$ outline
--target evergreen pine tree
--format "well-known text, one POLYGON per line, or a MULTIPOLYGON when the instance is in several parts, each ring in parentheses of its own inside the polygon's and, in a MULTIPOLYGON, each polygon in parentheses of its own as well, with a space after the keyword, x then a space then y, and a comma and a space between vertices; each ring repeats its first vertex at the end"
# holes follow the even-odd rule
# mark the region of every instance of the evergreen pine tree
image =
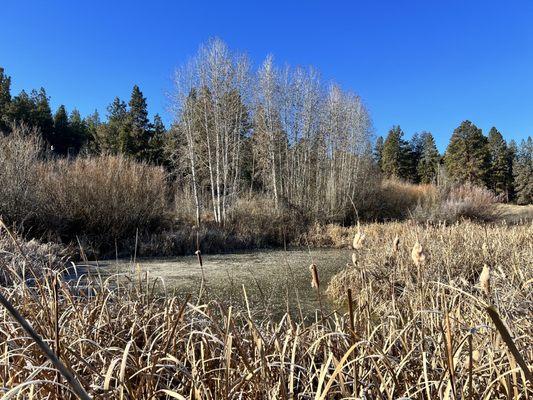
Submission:
POLYGON ((137 85, 134 85, 129 103, 129 110, 124 129, 120 138, 120 148, 123 153, 131 155, 139 159, 147 158, 149 152, 150 130, 150 123, 148 118, 147 103, 145 98, 137 85))
POLYGON ((164 150, 166 129, 161 118, 159 114, 154 115, 153 127, 151 137, 149 144, 149 160, 154 163, 160 165, 164 164, 164 150))
POLYGON ((426 184, 433 183, 436 181, 440 158, 440 157, 433 135, 429 132, 423 132, 421 135, 422 148, 420 157, 417 168, 418 173, 421 183, 426 184))
POLYGON ((394 126, 390 131, 384 143, 383 147, 381 163, 382 167, 382 171, 387 177, 391 178, 393 177, 403 179, 408 179, 410 170, 409 147, 407 142, 402 139, 404 133, 399 126, 394 126))
POLYGON ((130 108, 129 113, 130 118, 135 127, 140 129, 147 130, 149 126, 149 122, 148 115, 146 98, 145 98, 137 85, 134 85, 129 103, 130 108))
POLYGON ((449 143, 444 159, 447 172, 449 176, 453 181, 461 183, 467 182, 477 185, 482 186, 487 184, 489 174, 490 160, 487 144, 487 139, 483 136, 482 131, 469 121, 463 121, 459 127, 455 129, 449 143))
POLYGON ((84 121, 86 128, 87 152, 93 154, 98 154, 100 151, 98 139, 98 133, 97 135, 98 128, 101 124, 99 113, 95 109, 94 113, 86 117, 84 121))
POLYGON ((509 164, 509 153, 506 142, 499 131, 494 127, 492 127, 488 136, 488 146, 490 154, 490 173, 489 177, 490 189, 494 191, 497 195, 504 195, 507 200, 509 199, 509 191, 511 180, 511 170, 509 164))
POLYGON ((518 147, 515 141, 511 140, 508 145, 507 163, 510 172, 509 193, 509 201, 515 201, 516 197, 514 175, 514 165, 518 152, 518 147))
POLYGON ((376 140, 373 154, 374 160, 376 164, 380 169, 381 171, 382 157, 384 143, 384 140, 382 136, 379 136, 376 140))
POLYGON ((19 94, 13 98, 6 108, 5 115, 5 119, 9 122, 13 122, 24 123, 30 125, 34 124, 33 116, 33 112, 35 108, 35 105, 29 95, 23 90, 19 94))
POLYGON ((31 125, 39 128, 43 137, 47 142, 51 143, 51 139, 54 131, 54 122, 49 102, 49 98, 46 93, 45 89, 41 87, 39 91, 33 90, 30 96, 34 105, 34 108, 32 112, 32 121, 31 125))
POLYGON ((54 116, 54 126, 53 133, 49 136, 48 140, 51 146, 53 146, 53 151, 58 154, 66 155, 71 144, 71 137, 69 126, 68 114, 64 105, 60 105, 56 112, 54 116))
POLYGON ((71 113, 69 117, 69 123, 71 138, 71 146, 73 154, 78 154, 82 148, 87 142, 88 135, 86 122, 81 118, 80 112, 75 108, 71 113))
POLYGON ((514 172, 514 183, 516 194, 516 199, 518 204, 529 204, 533 203, 533 141, 531 137, 528 137, 527 140, 522 140, 516 156, 513 168, 514 172))
POLYGON ((423 144, 423 140, 421 134, 415 133, 412 137, 408 144, 407 149, 406 158, 407 156, 407 167, 408 169, 407 180, 413 183, 420 183, 420 178, 418 172, 418 165, 422 154, 423 144))
POLYGON ((11 82, 11 78, 4 73, 4 69, 0 66, 0 132, 7 132, 8 128, 8 116, 7 114, 8 108, 11 102, 11 94, 10 90, 11 82))
POLYGON ((115 154, 122 151, 123 146, 122 141, 126 135, 125 131, 126 129, 127 107, 125 102, 116 97, 107 109, 108 113, 108 119, 107 123, 96 125, 96 142, 95 147, 99 149, 99 152, 115 154))

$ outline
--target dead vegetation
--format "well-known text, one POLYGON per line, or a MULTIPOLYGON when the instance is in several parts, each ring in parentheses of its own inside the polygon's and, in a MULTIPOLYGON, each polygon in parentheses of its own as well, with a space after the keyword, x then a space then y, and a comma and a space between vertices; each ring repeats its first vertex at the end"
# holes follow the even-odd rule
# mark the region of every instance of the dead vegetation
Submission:
MULTIPOLYGON (((242 309, 209 300, 208 291, 201 297, 177 297, 162 291, 159 281, 149 281, 143 275, 113 276, 103 281, 96 276, 67 280, 45 270, 41 279, 31 286, 14 279, 11 286, 0 289, 1 293, 28 321, 69 370, 73 371, 90 397, 97 399, 139 399, 338 398, 494 399, 530 399, 533 393, 529 380, 533 351, 531 339, 533 302, 531 287, 533 280, 531 226, 483 226, 467 223, 445 226, 418 227, 405 223, 361 225, 356 243, 352 264, 332 281, 326 292, 337 305, 336 311, 330 312, 324 307, 312 323, 301 322, 287 314, 279 320, 265 319, 251 308, 244 287, 242 309)), ((0 315, 0 345, 2 349, 0 374, 4 399, 75 399, 69 385, 23 328, 2 308, 0 315)), ((320 281, 320 265, 314 265, 313 279, 319 301, 325 283, 320 281)), ((27 262, 20 257, 1 260, 16 271, 15 264, 27 262)), ((4 229, 2 243, 11 240, 4 229)))

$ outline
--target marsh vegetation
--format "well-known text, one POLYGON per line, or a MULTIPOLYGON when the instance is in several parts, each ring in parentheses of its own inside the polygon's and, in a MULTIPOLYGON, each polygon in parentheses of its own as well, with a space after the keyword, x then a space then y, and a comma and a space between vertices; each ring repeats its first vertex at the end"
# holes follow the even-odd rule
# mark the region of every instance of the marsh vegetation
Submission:
MULTIPOLYGON (((52 347, 92 398, 251 398, 413 398, 436 399, 461 398, 480 399, 503 398, 521 399, 532 396, 530 372, 522 368, 533 356, 531 342, 532 283, 533 279, 531 226, 483 226, 467 223, 423 227, 407 223, 362 225, 349 236, 358 235, 353 257, 347 252, 339 253, 338 272, 329 284, 320 257, 314 260, 318 274, 313 291, 298 291, 299 285, 289 285, 278 295, 295 303, 293 310, 274 319, 250 305, 261 300, 251 280, 239 289, 240 303, 229 304, 223 296, 210 296, 210 279, 205 279, 201 294, 198 286, 192 286, 189 294, 174 295, 167 285, 164 291, 161 281, 134 269, 130 274, 99 278, 97 274, 85 275, 76 280, 65 280, 53 270, 37 266, 42 275, 32 286, 20 280, 20 271, 35 265, 25 257, 25 247, 11 244, 3 259, 10 267, 12 285, 1 291, 52 347), (511 333, 519 358, 509 348, 509 342, 486 310, 492 305, 511 333), (296 301, 299 295, 304 302, 315 302, 314 318, 303 318, 296 301), (326 297, 333 305, 331 309, 324 307, 326 297)), ((70 388, 23 329, 2 309, 0 337, 4 350, 0 372, 5 398, 72 398, 70 388)), ((307 260, 293 264, 294 279, 303 278, 311 286, 307 260)), ((2 230, 3 246, 20 238, 10 237, 2 230)), ((278 263, 285 263, 280 253, 278 263)))

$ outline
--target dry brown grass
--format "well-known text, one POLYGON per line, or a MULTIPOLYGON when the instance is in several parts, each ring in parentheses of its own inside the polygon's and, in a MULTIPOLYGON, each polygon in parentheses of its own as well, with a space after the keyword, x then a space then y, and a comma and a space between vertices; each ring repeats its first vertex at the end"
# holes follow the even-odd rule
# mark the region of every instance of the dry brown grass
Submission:
POLYGON ((367 220, 400 220, 409 217, 418 204, 426 202, 436 197, 437 190, 434 185, 418 185, 392 179, 383 181, 372 202, 364 209, 359 210, 360 216, 367 220))
POLYGON ((516 346, 526 360, 533 360, 532 323, 533 301, 531 286, 533 282, 533 229, 531 225, 512 226, 500 225, 485 226, 472 223, 420 227, 404 223, 382 225, 374 224, 363 227, 368 239, 364 250, 358 253, 357 263, 334 277, 327 291, 330 298, 344 301, 350 288, 356 299, 355 313, 358 317, 360 338, 370 338, 383 356, 388 358, 394 371, 403 366, 402 383, 410 382, 412 398, 525 398, 531 395, 531 386, 526 390, 525 373, 520 369, 489 318, 486 308, 493 303, 511 330, 516 346), (397 235, 401 242, 398 252, 386 251, 397 235), (423 264, 416 265, 420 252, 419 243, 427 257, 423 264), (469 359, 474 351, 478 354, 472 368, 468 369, 469 359), (451 333, 446 328, 446 314, 450 315, 451 333))
MULTIPOLYGON (((286 315, 280 320, 265 319, 247 307, 246 290, 243 294, 244 308, 236 309, 209 300, 177 297, 159 290, 159 283, 147 280, 144 276, 113 276, 103 282, 97 277, 87 277, 74 281, 61 280, 56 291, 52 276, 47 274, 34 287, 18 283, 0 290, 53 348, 60 351, 61 359, 78 377, 81 383, 94 399, 196 399, 345 398, 482 399, 532 399, 533 390, 505 344, 485 310, 486 305, 493 303, 510 329, 516 349, 525 360, 532 360, 531 323, 533 277, 531 227, 481 226, 468 223, 458 225, 419 228, 407 223, 362 225, 366 237, 363 246, 357 250, 357 263, 336 277, 328 289, 328 294, 343 306, 331 314, 318 314, 313 324, 299 322, 286 315), (409 256, 417 238, 429 256, 427 262, 417 270, 409 256), (491 266, 491 297, 485 296, 477 283, 484 264, 491 266), (392 254, 390 247, 397 234, 400 239, 398 251, 392 254), (353 302, 345 308, 349 288, 353 302)), ((50 399, 73 399, 67 385, 22 328, 2 309, 0 315, 1 381, 5 398, 50 399)), ((19 257, 9 261, 11 265, 25 261, 19 257)))
POLYGON ((413 218, 421 222, 431 221, 432 222, 442 222, 453 223, 465 219, 483 222, 488 222, 495 221, 501 218, 501 212, 498 203, 501 199, 486 188, 478 187, 467 183, 462 185, 448 187, 444 186, 435 190, 433 194, 419 203, 412 213, 413 218))

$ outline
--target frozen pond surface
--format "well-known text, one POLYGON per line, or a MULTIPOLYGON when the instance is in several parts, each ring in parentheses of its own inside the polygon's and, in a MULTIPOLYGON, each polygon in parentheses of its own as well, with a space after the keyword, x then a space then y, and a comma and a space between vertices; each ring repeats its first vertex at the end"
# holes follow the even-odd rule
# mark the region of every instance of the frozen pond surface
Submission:
MULTIPOLYGON (((310 317, 319 308, 315 289, 311 288, 309 266, 314 262, 318 267, 321 284, 321 291, 324 292, 332 276, 346 267, 351 258, 351 252, 347 250, 330 249, 299 250, 263 250, 244 253, 203 255, 203 269, 205 276, 205 286, 209 299, 213 299, 241 307, 244 303, 243 284, 246 291, 251 308, 260 314, 278 316, 289 310, 293 316, 299 317, 300 304, 303 316, 310 317)), ((191 294, 196 299, 200 289, 202 278, 202 270, 195 255, 162 259, 138 259, 136 265, 130 260, 108 260, 88 267, 92 274, 97 268, 104 277, 114 274, 138 274, 139 268, 144 277, 147 271, 150 279, 160 278, 159 290, 165 289, 168 293, 191 294)))

